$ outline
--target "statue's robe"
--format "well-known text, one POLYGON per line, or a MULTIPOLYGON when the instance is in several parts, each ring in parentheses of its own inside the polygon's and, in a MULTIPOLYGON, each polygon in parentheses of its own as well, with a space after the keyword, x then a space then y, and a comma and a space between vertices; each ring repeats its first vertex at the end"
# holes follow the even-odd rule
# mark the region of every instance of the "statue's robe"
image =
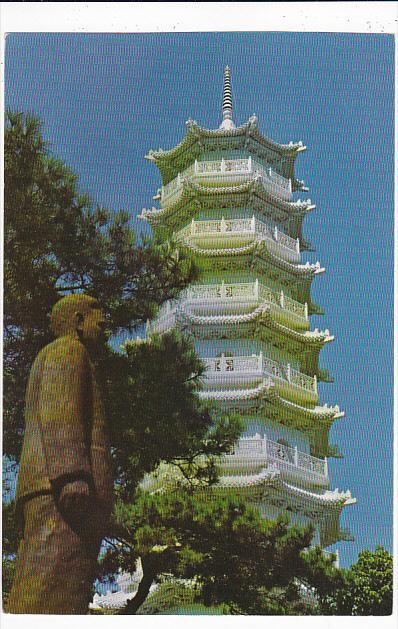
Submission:
POLYGON ((25 432, 17 485, 17 512, 22 519, 23 538, 18 552, 15 578, 6 610, 13 613, 86 614, 91 596, 97 558, 102 538, 105 534, 113 504, 113 477, 105 414, 99 386, 96 380, 95 371, 86 349, 77 336, 66 335, 46 346, 38 355, 31 370, 26 397, 25 432), (81 479, 89 484, 92 501, 90 514, 76 526, 69 523, 59 510, 58 497, 65 484, 81 479))

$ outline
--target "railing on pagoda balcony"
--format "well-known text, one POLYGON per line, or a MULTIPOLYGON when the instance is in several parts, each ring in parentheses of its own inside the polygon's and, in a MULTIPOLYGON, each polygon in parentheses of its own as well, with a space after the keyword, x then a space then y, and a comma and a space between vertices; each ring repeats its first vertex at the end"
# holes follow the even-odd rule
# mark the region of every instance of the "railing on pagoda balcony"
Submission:
POLYGON ((168 302, 162 306, 157 316, 148 326, 151 332, 162 333, 175 327, 178 311, 185 311, 187 315, 210 316, 237 315, 249 313, 262 305, 270 305, 273 311, 282 322, 295 328, 308 329, 309 325, 308 308, 307 303, 303 304, 285 295, 283 291, 275 291, 256 280, 252 282, 227 284, 223 282, 219 284, 192 285, 183 291, 179 300, 172 305, 168 302))
POLYGON ((175 234, 178 240, 205 249, 216 248, 218 249, 240 247, 255 241, 259 242, 266 241, 271 251, 280 257, 290 262, 298 263, 300 259, 300 250, 299 239, 293 239, 275 226, 273 227, 253 216, 252 218, 229 219, 223 218, 219 220, 194 220, 175 234))
POLYGON ((218 389, 231 390, 241 388, 251 388, 257 386, 268 376, 275 386, 276 392, 283 397, 298 399, 314 403, 318 401, 317 382, 316 376, 311 377, 293 368, 288 364, 281 363, 268 358, 261 351, 259 355, 254 354, 250 356, 227 356, 223 354, 219 357, 202 359, 206 369, 204 380, 205 389, 218 389))
POLYGON ((218 464, 220 471, 233 473, 239 470, 244 470, 248 473, 252 473, 256 469, 260 469, 267 464, 272 464, 284 475, 294 479, 324 486, 328 484, 328 466, 326 458, 321 459, 300 451, 295 447, 291 447, 281 443, 270 440, 266 436, 262 437, 258 433, 252 437, 244 437, 240 438, 231 454, 225 455, 221 458, 218 464))
POLYGON ((215 186, 220 187, 238 185, 247 181, 258 175, 265 190, 282 199, 288 201, 292 199, 292 181, 283 177, 270 168, 263 165, 249 157, 245 159, 225 159, 210 161, 197 161, 182 172, 170 182, 160 189, 160 199, 162 207, 166 207, 177 200, 181 191, 184 178, 190 177, 196 182, 208 186, 215 186))
POLYGON ((274 310, 280 313, 294 325, 308 328, 308 306, 297 301, 285 295, 283 291, 275 291, 256 280, 252 282, 227 284, 223 282, 219 284, 191 285, 185 292, 185 303, 190 313, 202 315, 215 315, 242 314, 251 311, 262 304, 270 304, 274 310))

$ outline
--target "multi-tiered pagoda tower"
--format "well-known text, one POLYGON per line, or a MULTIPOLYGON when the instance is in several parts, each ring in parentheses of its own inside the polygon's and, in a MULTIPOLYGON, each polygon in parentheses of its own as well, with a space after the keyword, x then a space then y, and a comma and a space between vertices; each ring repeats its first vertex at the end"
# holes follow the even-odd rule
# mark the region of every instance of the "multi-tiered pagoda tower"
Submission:
POLYGON ((163 333, 175 327, 194 337, 196 349, 207 368, 203 398, 217 402, 225 412, 239 412, 244 419, 245 430, 234 451, 220 462, 220 482, 212 491, 236 491, 259 506, 265 517, 273 518, 281 511, 287 511, 292 522, 303 524, 311 522, 315 527, 314 543, 325 547, 350 536, 339 527, 339 517, 343 507, 355 502, 349 491, 329 490, 328 458, 337 454, 336 448, 329 445, 329 430, 334 421, 344 416, 338 407, 319 403, 318 381, 331 381, 327 371, 319 367, 318 359, 321 348, 334 339, 328 331, 310 330, 310 316, 322 312, 311 300, 310 289, 313 278, 325 271, 319 264, 301 263, 301 252, 312 248, 302 235, 303 218, 315 207, 310 200, 293 200, 293 193, 307 190, 294 174, 296 156, 306 148, 301 142, 284 145, 269 140, 260 133, 255 115, 239 128, 234 125, 229 67, 224 72, 224 87, 221 126, 214 130, 205 129, 189 119, 185 138, 174 149, 151 151, 146 157, 159 168, 164 183, 155 198, 160 201, 160 209, 144 209, 141 215, 163 239, 175 237, 181 245, 192 252, 200 271, 199 279, 186 290, 177 301, 166 303, 155 320, 148 324, 148 333, 163 333))

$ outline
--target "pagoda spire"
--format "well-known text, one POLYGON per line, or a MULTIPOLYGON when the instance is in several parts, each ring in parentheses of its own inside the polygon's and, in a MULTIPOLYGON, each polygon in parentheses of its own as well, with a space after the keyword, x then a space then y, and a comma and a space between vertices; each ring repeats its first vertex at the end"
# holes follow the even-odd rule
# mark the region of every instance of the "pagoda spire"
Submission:
POLYGON ((233 112, 232 101, 231 88, 230 69, 227 65, 224 70, 224 84, 223 93, 222 110, 223 120, 220 126, 220 129, 226 129, 224 130, 234 129, 235 125, 232 120, 232 110, 233 112))

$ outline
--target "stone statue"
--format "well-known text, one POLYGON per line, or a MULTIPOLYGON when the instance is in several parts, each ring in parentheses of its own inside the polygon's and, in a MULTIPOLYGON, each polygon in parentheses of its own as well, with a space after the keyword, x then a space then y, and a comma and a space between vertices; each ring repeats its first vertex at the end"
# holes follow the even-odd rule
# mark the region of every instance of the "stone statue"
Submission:
POLYGON ((21 518, 23 537, 18 552, 15 578, 8 602, 7 612, 15 613, 86 614, 91 596, 97 559, 102 539, 106 532, 113 504, 113 477, 104 408, 90 355, 100 341, 105 317, 96 299, 83 294, 65 296, 56 303, 52 311, 52 328, 57 338, 39 353, 32 367, 27 389, 25 417, 26 425, 17 486, 17 511, 21 518))

